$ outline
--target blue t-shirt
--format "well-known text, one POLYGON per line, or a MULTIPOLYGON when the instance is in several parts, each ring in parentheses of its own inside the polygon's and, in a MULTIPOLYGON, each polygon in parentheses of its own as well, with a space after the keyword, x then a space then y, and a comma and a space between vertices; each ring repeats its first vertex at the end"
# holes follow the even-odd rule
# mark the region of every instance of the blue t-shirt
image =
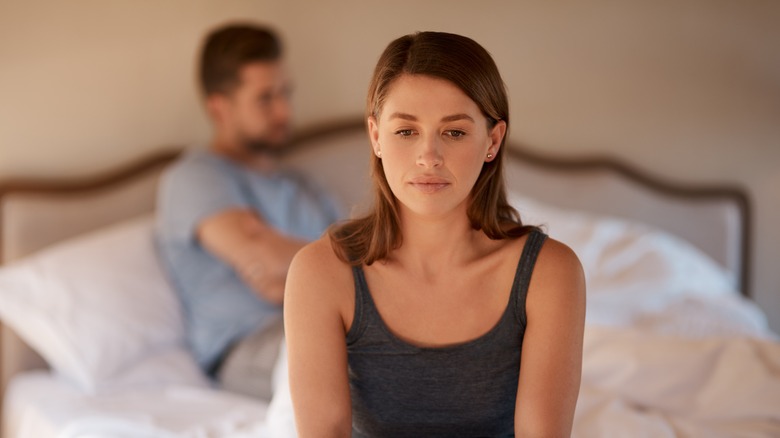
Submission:
POLYGON ((340 217, 340 212, 334 201, 321 190, 294 173, 282 170, 264 174, 207 151, 193 151, 187 153, 167 170, 162 178, 158 195, 156 234, 158 248, 164 266, 181 299, 187 322, 188 341, 198 362, 204 370, 210 370, 233 342, 262 327, 268 316, 278 314, 281 308, 262 299, 247 286, 230 266, 211 254, 201 246, 196 237, 196 229, 202 220, 227 209, 250 208, 257 212, 266 223, 291 236, 309 240, 317 239, 328 226, 340 217))

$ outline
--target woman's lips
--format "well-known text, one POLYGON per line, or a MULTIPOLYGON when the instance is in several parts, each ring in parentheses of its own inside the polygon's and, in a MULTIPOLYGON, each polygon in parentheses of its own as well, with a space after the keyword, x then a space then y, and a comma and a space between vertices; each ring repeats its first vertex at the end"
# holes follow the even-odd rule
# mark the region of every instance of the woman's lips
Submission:
POLYGON ((420 191, 424 193, 434 193, 447 188, 450 184, 447 180, 437 177, 419 177, 411 180, 410 183, 413 187, 420 191))

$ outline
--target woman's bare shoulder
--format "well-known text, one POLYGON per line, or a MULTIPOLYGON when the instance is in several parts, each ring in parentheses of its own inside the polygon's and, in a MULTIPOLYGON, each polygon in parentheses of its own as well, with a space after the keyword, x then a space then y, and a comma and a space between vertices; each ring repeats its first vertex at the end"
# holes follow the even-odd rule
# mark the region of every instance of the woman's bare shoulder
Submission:
POLYGON ((325 234, 318 239, 307 244, 296 254, 295 259, 299 260, 299 263, 310 263, 316 265, 328 264, 329 265, 338 264, 347 265, 343 261, 338 258, 333 248, 331 239, 329 235, 325 234))
POLYGON ((542 246, 539 256, 540 260, 545 260, 557 264, 561 264, 570 268, 581 268, 581 264, 577 255, 569 246, 562 242, 548 236, 542 246))
POLYGON ((564 243, 548 236, 538 255, 533 276, 536 283, 542 285, 553 294, 557 292, 566 294, 570 299, 572 294, 585 296, 585 275, 580 260, 574 251, 564 243))
POLYGON ((332 246, 331 240, 327 234, 322 237, 306 245, 296 254, 291 263, 288 275, 288 289, 296 290, 301 289, 315 293, 326 294, 352 284, 352 277, 350 265, 338 258, 332 246))

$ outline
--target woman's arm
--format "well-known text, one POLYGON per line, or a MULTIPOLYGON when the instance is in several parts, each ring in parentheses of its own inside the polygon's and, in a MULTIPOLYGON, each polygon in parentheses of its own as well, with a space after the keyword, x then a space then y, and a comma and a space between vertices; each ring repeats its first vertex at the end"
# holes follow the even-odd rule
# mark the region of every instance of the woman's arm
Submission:
POLYGON ((300 438, 317 437, 349 437, 351 433, 351 405, 348 378, 345 336, 346 332, 345 314, 350 306, 354 309, 354 288, 350 269, 336 258, 331 248, 329 240, 325 237, 303 248, 293 259, 287 279, 284 308, 285 328, 289 362, 289 380, 298 433, 300 438))
POLYGON ((552 239, 547 239, 540 252, 533 272, 526 301, 527 324, 523 342, 515 418, 515 429, 517 437, 570 437, 575 409, 580 386, 585 310, 585 279, 579 259, 570 248, 552 239))

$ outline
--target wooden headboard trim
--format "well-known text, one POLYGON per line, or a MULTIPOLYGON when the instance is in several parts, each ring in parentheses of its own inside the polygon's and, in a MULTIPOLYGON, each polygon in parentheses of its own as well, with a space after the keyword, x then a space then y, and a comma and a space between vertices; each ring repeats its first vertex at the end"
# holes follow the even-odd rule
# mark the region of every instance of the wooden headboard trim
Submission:
MULTIPOLYGON (((750 296, 750 260, 752 245, 752 210, 751 203, 746 191, 742 187, 722 185, 689 185, 668 181, 646 173, 621 161, 605 157, 589 157, 567 158, 536 153, 521 145, 509 144, 507 148, 507 155, 538 167, 567 172, 592 172, 605 170, 617 173, 641 186, 665 195, 694 202, 699 201, 726 200, 735 204, 740 211, 741 223, 740 271, 738 280, 742 294, 750 296)), ((168 147, 148 157, 129 165, 93 177, 74 179, 53 179, 49 180, 31 179, 10 180, 0 183, 0 210, 4 195, 11 193, 77 193, 107 187, 118 184, 170 163, 180 154, 182 149, 168 147)), ((365 121, 361 118, 350 118, 342 120, 314 125, 295 133, 285 153, 293 152, 299 145, 308 144, 310 140, 327 137, 349 131, 366 130, 365 121)), ((2 244, 0 240, 0 264, 3 260, 2 244)), ((2 238, 2 221, 0 221, 0 239, 2 238)))
MULTIPOLYGON (((181 153, 181 149, 166 148, 147 157, 125 166, 90 177, 71 179, 14 179, 0 182, 0 218, 2 218, 4 198, 11 194, 57 194, 82 193, 117 185, 169 164, 181 153)), ((3 221, 0 219, 0 265, 5 260, 2 252, 3 244, 3 221)))

